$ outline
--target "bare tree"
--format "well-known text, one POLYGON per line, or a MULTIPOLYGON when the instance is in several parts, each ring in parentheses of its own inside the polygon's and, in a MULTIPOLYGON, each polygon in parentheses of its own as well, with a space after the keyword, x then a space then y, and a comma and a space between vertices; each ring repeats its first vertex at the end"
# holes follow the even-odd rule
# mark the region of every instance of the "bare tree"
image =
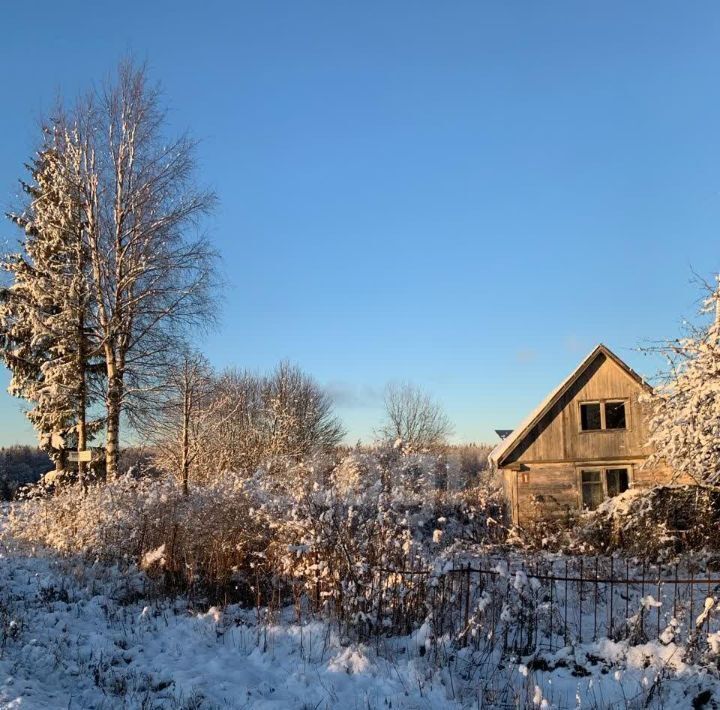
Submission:
POLYGON ((202 467, 209 476, 230 470, 245 472, 252 472, 263 458, 265 448, 263 382, 261 378, 246 371, 229 369, 216 378, 211 403, 214 418, 213 435, 204 448, 202 467))
POLYGON ((380 438, 389 441, 398 440, 414 451, 428 450, 444 445, 454 430, 441 405, 412 383, 389 384, 385 391, 385 421, 377 432, 380 438))
POLYGON ((292 364, 284 360, 266 380, 264 387, 265 393, 264 397, 267 421, 267 453, 271 456, 283 456, 298 460, 315 450, 328 450, 338 445, 344 435, 344 430, 338 419, 334 416, 332 398, 316 383, 314 379, 292 364))
POLYGON ((205 399, 203 412, 199 413, 206 434, 201 454, 195 462, 200 475, 217 475, 229 470, 251 474, 261 466, 274 467, 285 462, 296 462, 316 452, 332 450, 342 439, 344 431, 339 421, 333 414, 331 398, 311 377, 289 363, 282 363, 267 377, 244 371, 229 370, 214 379, 211 393, 205 399))
POLYGON ((195 177, 195 142, 185 135, 170 141, 165 135, 166 114, 161 105, 159 88, 149 85, 145 69, 128 62, 121 63, 115 82, 90 93, 71 111, 66 145, 77 168, 77 177, 87 235, 95 310, 92 324, 104 357, 107 375, 104 396, 106 411, 106 466, 109 477, 117 473, 121 418, 124 413, 131 418, 151 404, 167 362, 167 354, 178 350, 185 329, 206 324, 213 314, 214 253, 206 239, 196 234, 197 222, 215 206, 214 193, 197 188, 195 177))
POLYGON ((210 430, 214 424, 213 409, 211 405, 213 390, 213 374, 208 361, 200 354, 186 349, 169 368, 162 389, 154 407, 148 408, 139 413, 140 429, 147 433, 148 438, 154 445, 154 462, 160 468, 171 472, 180 477, 185 495, 189 493, 190 470, 200 455, 204 442, 210 435, 210 430))

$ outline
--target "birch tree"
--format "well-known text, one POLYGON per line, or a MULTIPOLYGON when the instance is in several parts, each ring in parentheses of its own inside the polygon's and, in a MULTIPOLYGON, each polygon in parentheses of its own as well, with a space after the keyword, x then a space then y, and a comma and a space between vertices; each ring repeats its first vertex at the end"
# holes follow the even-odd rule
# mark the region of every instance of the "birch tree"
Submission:
POLYGON ((115 81, 88 94, 70 113, 72 121, 67 140, 72 161, 78 165, 78 187, 88 241, 92 294, 95 305, 94 329, 105 361, 106 466, 109 477, 117 474, 121 423, 125 414, 131 420, 152 403, 168 360, 167 354, 178 351, 187 327, 208 325, 213 316, 214 252, 198 229, 202 218, 211 211, 216 201, 213 192, 198 187, 196 177, 195 141, 185 134, 173 139, 167 137, 167 121, 159 89, 149 83, 145 68, 125 62, 120 65, 115 81))
POLYGON ((154 461, 158 467, 180 477, 184 495, 188 495, 191 470, 196 464, 204 449, 214 437, 215 430, 220 426, 223 414, 231 417, 232 411, 221 413, 218 398, 214 396, 214 375, 206 358, 199 353, 185 349, 169 368, 162 389, 162 395, 153 407, 148 409, 141 415, 142 429, 154 447, 154 461))

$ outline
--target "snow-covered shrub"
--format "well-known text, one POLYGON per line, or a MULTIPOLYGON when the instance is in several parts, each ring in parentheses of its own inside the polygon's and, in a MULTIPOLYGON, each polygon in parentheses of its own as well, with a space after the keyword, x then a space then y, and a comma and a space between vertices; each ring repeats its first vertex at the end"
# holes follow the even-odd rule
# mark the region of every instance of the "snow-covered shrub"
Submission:
POLYGON ((586 555, 601 555, 617 552, 629 557, 641 557, 649 560, 666 561, 682 553, 706 551, 709 555, 716 555, 720 550, 720 488, 712 486, 678 485, 661 485, 648 489, 630 489, 619 495, 608 499, 596 509, 548 521, 544 520, 523 527, 510 529, 505 540, 515 548, 530 551, 550 551, 586 555))
POLYGON ((291 581, 317 608, 330 609, 350 626, 368 629, 397 624, 425 614, 427 574, 439 552, 459 538, 475 541, 487 540, 501 528, 502 507, 497 487, 490 485, 452 494, 437 490, 437 477, 444 460, 436 455, 409 453, 397 447, 352 452, 328 472, 311 464, 294 465, 282 476, 255 476, 251 498, 259 503, 253 512, 260 525, 264 520, 273 532, 266 558, 269 567, 291 581))
POLYGON ((495 539, 502 527, 502 505, 497 487, 489 481, 477 487, 455 493, 437 490, 437 474, 445 463, 439 456, 410 453, 394 447, 352 452, 338 463, 323 454, 302 463, 273 459, 268 468, 258 470, 254 476, 228 474, 191 487, 187 496, 174 476, 133 476, 133 471, 107 482, 92 485, 85 491, 75 483, 17 504, 9 518, 9 531, 17 538, 46 545, 68 554, 78 553, 106 562, 139 565, 171 587, 195 588, 260 604, 285 603, 291 598, 308 600, 315 609, 331 610, 350 623, 386 623, 389 615, 398 620, 400 607, 422 617, 425 613, 424 580, 438 554, 458 539, 479 542, 495 539))
POLYGON ((594 511, 581 515, 575 528, 558 536, 555 540, 570 548, 593 553, 604 553, 618 550, 630 555, 653 559, 666 559, 683 552, 704 550, 716 554, 720 549, 720 488, 705 486, 682 486, 662 485, 647 490, 631 489, 606 501, 594 511))
POLYGON ((561 514, 551 517, 547 517, 547 502, 540 496, 532 496, 529 502, 528 516, 529 520, 521 525, 514 525, 508 532, 506 541, 516 548, 531 551, 566 549, 574 534, 581 512, 568 509, 563 510, 561 514))
POLYGON ((434 496, 428 482, 432 477, 434 462, 432 457, 396 455, 390 451, 377 454, 353 453, 331 471, 327 481, 319 481, 315 467, 309 463, 292 466, 284 476, 256 476, 253 482, 252 496, 259 504, 253 513, 258 522, 264 521, 272 531, 272 539, 267 551, 267 559, 270 567, 289 580, 318 608, 330 608, 350 621, 375 623, 383 616, 377 580, 381 570, 419 568, 427 559, 427 547, 423 538, 423 524, 433 518, 434 496))
POLYGON ((132 475, 125 475, 104 484, 91 485, 85 493, 79 484, 60 488, 54 495, 34 498, 14 506, 8 519, 8 530, 17 539, 46 545, 64 553, 85 555, 109 563, 139 564, 150 574, 161 576, 169 586, 191 586, 199 582, 203 588, 220 592, 232 587, 237 571, 247 567, 249 556, 262 544, 263 532, 253 526, 243 480, 230 475, 195 490, 192 496, 183 496, 181 486, 173 477, 135 479, 132 475))

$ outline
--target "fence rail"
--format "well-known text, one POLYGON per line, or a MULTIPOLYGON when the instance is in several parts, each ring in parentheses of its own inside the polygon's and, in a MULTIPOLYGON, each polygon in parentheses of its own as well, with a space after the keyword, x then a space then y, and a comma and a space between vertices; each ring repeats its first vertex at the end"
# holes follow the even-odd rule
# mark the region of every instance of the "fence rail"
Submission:
POLYGON ((687 643, 703 631, 720 631, 720 623, 715 612, 716 596, 720 591, 720 576, 699 575, 695 569, 678 565, 636 564, 613 557, 524 560, 485 557, 451 562, 448 567, 437 571, 420 564, 401 569, 380 567, 372 570, 370 582, 361 589, 350 589, 317 582, 312 608, 331 612, 348 633, 364 637, 408 633, 425 621, 430 621, 435 638, 448 634, 467 644, 502 638, 503 650, 524 653, 597 640, 602 637, 629 638, 637 643, 655 638, 668 642, 687 643))

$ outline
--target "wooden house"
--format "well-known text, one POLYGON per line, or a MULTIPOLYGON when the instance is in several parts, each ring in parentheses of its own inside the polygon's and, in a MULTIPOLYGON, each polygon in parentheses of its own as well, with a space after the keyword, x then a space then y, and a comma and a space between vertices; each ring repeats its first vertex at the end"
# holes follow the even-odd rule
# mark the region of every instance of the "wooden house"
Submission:
POLYGON ((652 389, 643 379, 604 345, 599 344, 580 364, 539 406, 519 427, 505 437, 490 455, 490 462, 500 472, 513 523, 520 524, 567 517, 584 509, 593 509, 609 497, 617 495, 632 487, 649 487, 657 483, 668 482, 672 475, 663 467, 650 468, 644 465, 649 455, 648 407, 639 397, 652 389))

